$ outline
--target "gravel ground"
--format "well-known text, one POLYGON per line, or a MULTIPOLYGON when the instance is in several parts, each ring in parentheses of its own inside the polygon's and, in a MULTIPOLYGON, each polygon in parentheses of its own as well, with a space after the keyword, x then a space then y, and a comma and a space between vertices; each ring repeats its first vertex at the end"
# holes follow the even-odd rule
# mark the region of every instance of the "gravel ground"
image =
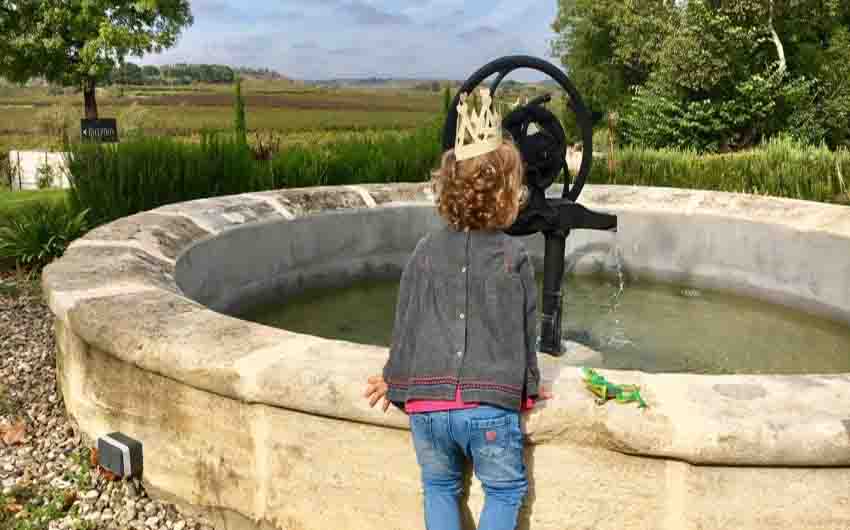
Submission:
POLYGON ((18 281, 8 273, 0 272, 0 530, 114 529, 119 530, 211 530, 210 522, 181 516, 175 506, 150 499, 138 479, 109 481, 96 467, 90 465, 90 448, 86 447, 66 416, 63 400, 56 385, 53 325, 53 315, 43 302, 36 285, 18 281), (24 438, 15 435, 9 427, 24 425, 24 438))

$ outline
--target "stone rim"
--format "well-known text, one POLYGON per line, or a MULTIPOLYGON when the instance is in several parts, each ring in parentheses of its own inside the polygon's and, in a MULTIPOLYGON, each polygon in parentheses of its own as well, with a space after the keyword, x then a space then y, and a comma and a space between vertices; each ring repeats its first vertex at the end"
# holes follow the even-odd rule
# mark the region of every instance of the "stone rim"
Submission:
MULTIPOLYGON (((433 205, 428 183, 307 188, 271 191, 199 200, 165 206, 99 227, 71 245, 67 255, 45 269, 41 283, 52 311, 83 340, 114 357, 188 385, 239 400, 329 417, 405 429, 408 419, 398 411, 385 415, 371 409, 360 395, 367 375, 378 372, 386 357, 386 348, 367 346, 278 330, 223 315, 187 298, 174 280, 174 267, 184 252, 202 239, 218 237, 237 225, 277 219, 282 222, 329 210, 433 205), (191 349, 193 333, 224 328, 230 344, 251 344, 246 354, 236 357, 225 341, 219 351, 198 352, 196 369, 177 362, 191 349), (104 323, 103 314, 123 316, 115 322, 104 323), (305 387, 314 391, 309 397, 295 391, 305 387)), ((526 429, 531 443, 572 443, 600 445, 619 452, 675 459, 697 464, 812 466, 850 466, 850 413, 850 378, 850 374, 781 376, 665 374, 603 370, 618 381, 642 384, 651 408, 644 412, 625 406, 597 407, 585 394, 578 370, 543 362, 556 377, 552 386, 557 397, 528 415, 526 429)), ((659 188, 588 186, 582 202, 590 207, 627 212, 649 211, 745 220, 784 226, 795 231, 828 233, 850 244, 850 209, 840 206, 737 194, 659 188)))

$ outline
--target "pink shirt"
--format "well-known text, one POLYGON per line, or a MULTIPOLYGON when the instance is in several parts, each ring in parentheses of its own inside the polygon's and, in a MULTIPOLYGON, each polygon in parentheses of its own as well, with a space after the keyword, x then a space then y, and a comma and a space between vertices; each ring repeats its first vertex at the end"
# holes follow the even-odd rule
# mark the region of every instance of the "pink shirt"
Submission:
MULTIPOLYGON (((456 396, 454 401, 440 400, 410 400, 405 403, 405 411, 409 414, 429 412, 453 410, 469 409, 477 407, 480 403, 474 402, 466 403, 462 401, 460 389, 459 386, 456 391, 456 396)), ((532 409, 534 405, 534 400, 527 397, 521 407, 521 411, 526 411, 532 409)))

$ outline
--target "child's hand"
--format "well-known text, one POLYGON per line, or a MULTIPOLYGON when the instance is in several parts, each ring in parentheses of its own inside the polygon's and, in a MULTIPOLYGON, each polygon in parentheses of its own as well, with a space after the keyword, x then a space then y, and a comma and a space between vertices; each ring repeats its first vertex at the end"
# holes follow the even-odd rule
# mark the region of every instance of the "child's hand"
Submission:
POLYGON ((386 398, 386 394, 388 391, 388 386, 381 375, 368 377, 368 385, 366 390, 364 393, 364 397, 370 400, 370 407, 374 407, 377 402, 383 398, 383 405, 382 403, 383 412, 387 411, 390 405, 390 401, 386 398))
POLYGON ((540 401, 548 400, 554 398, 554 395, 550 389, 541 385, 538 390, 538 395, 537 399, 540 401))

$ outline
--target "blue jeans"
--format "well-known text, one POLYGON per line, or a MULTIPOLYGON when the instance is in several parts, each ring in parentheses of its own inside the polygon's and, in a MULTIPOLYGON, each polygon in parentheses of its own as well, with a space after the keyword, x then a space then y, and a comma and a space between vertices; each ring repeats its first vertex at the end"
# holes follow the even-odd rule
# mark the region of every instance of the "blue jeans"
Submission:
POLYGON ((418 462, 421 468, 424 491, 424 509, 427 530, 461 530, 461 516, 459 502, 463 487, 462 480, 465 458, 471 458, 475 474, 482 484, 485 495, 485 504, 479 520, 479 530, 514 530, 521 505, 528 490, 528 484, 523 456, 523 439, 518 412, 491 406, 482 405, 472 409, 434 412, 410 415, 411 430, 418 462))

